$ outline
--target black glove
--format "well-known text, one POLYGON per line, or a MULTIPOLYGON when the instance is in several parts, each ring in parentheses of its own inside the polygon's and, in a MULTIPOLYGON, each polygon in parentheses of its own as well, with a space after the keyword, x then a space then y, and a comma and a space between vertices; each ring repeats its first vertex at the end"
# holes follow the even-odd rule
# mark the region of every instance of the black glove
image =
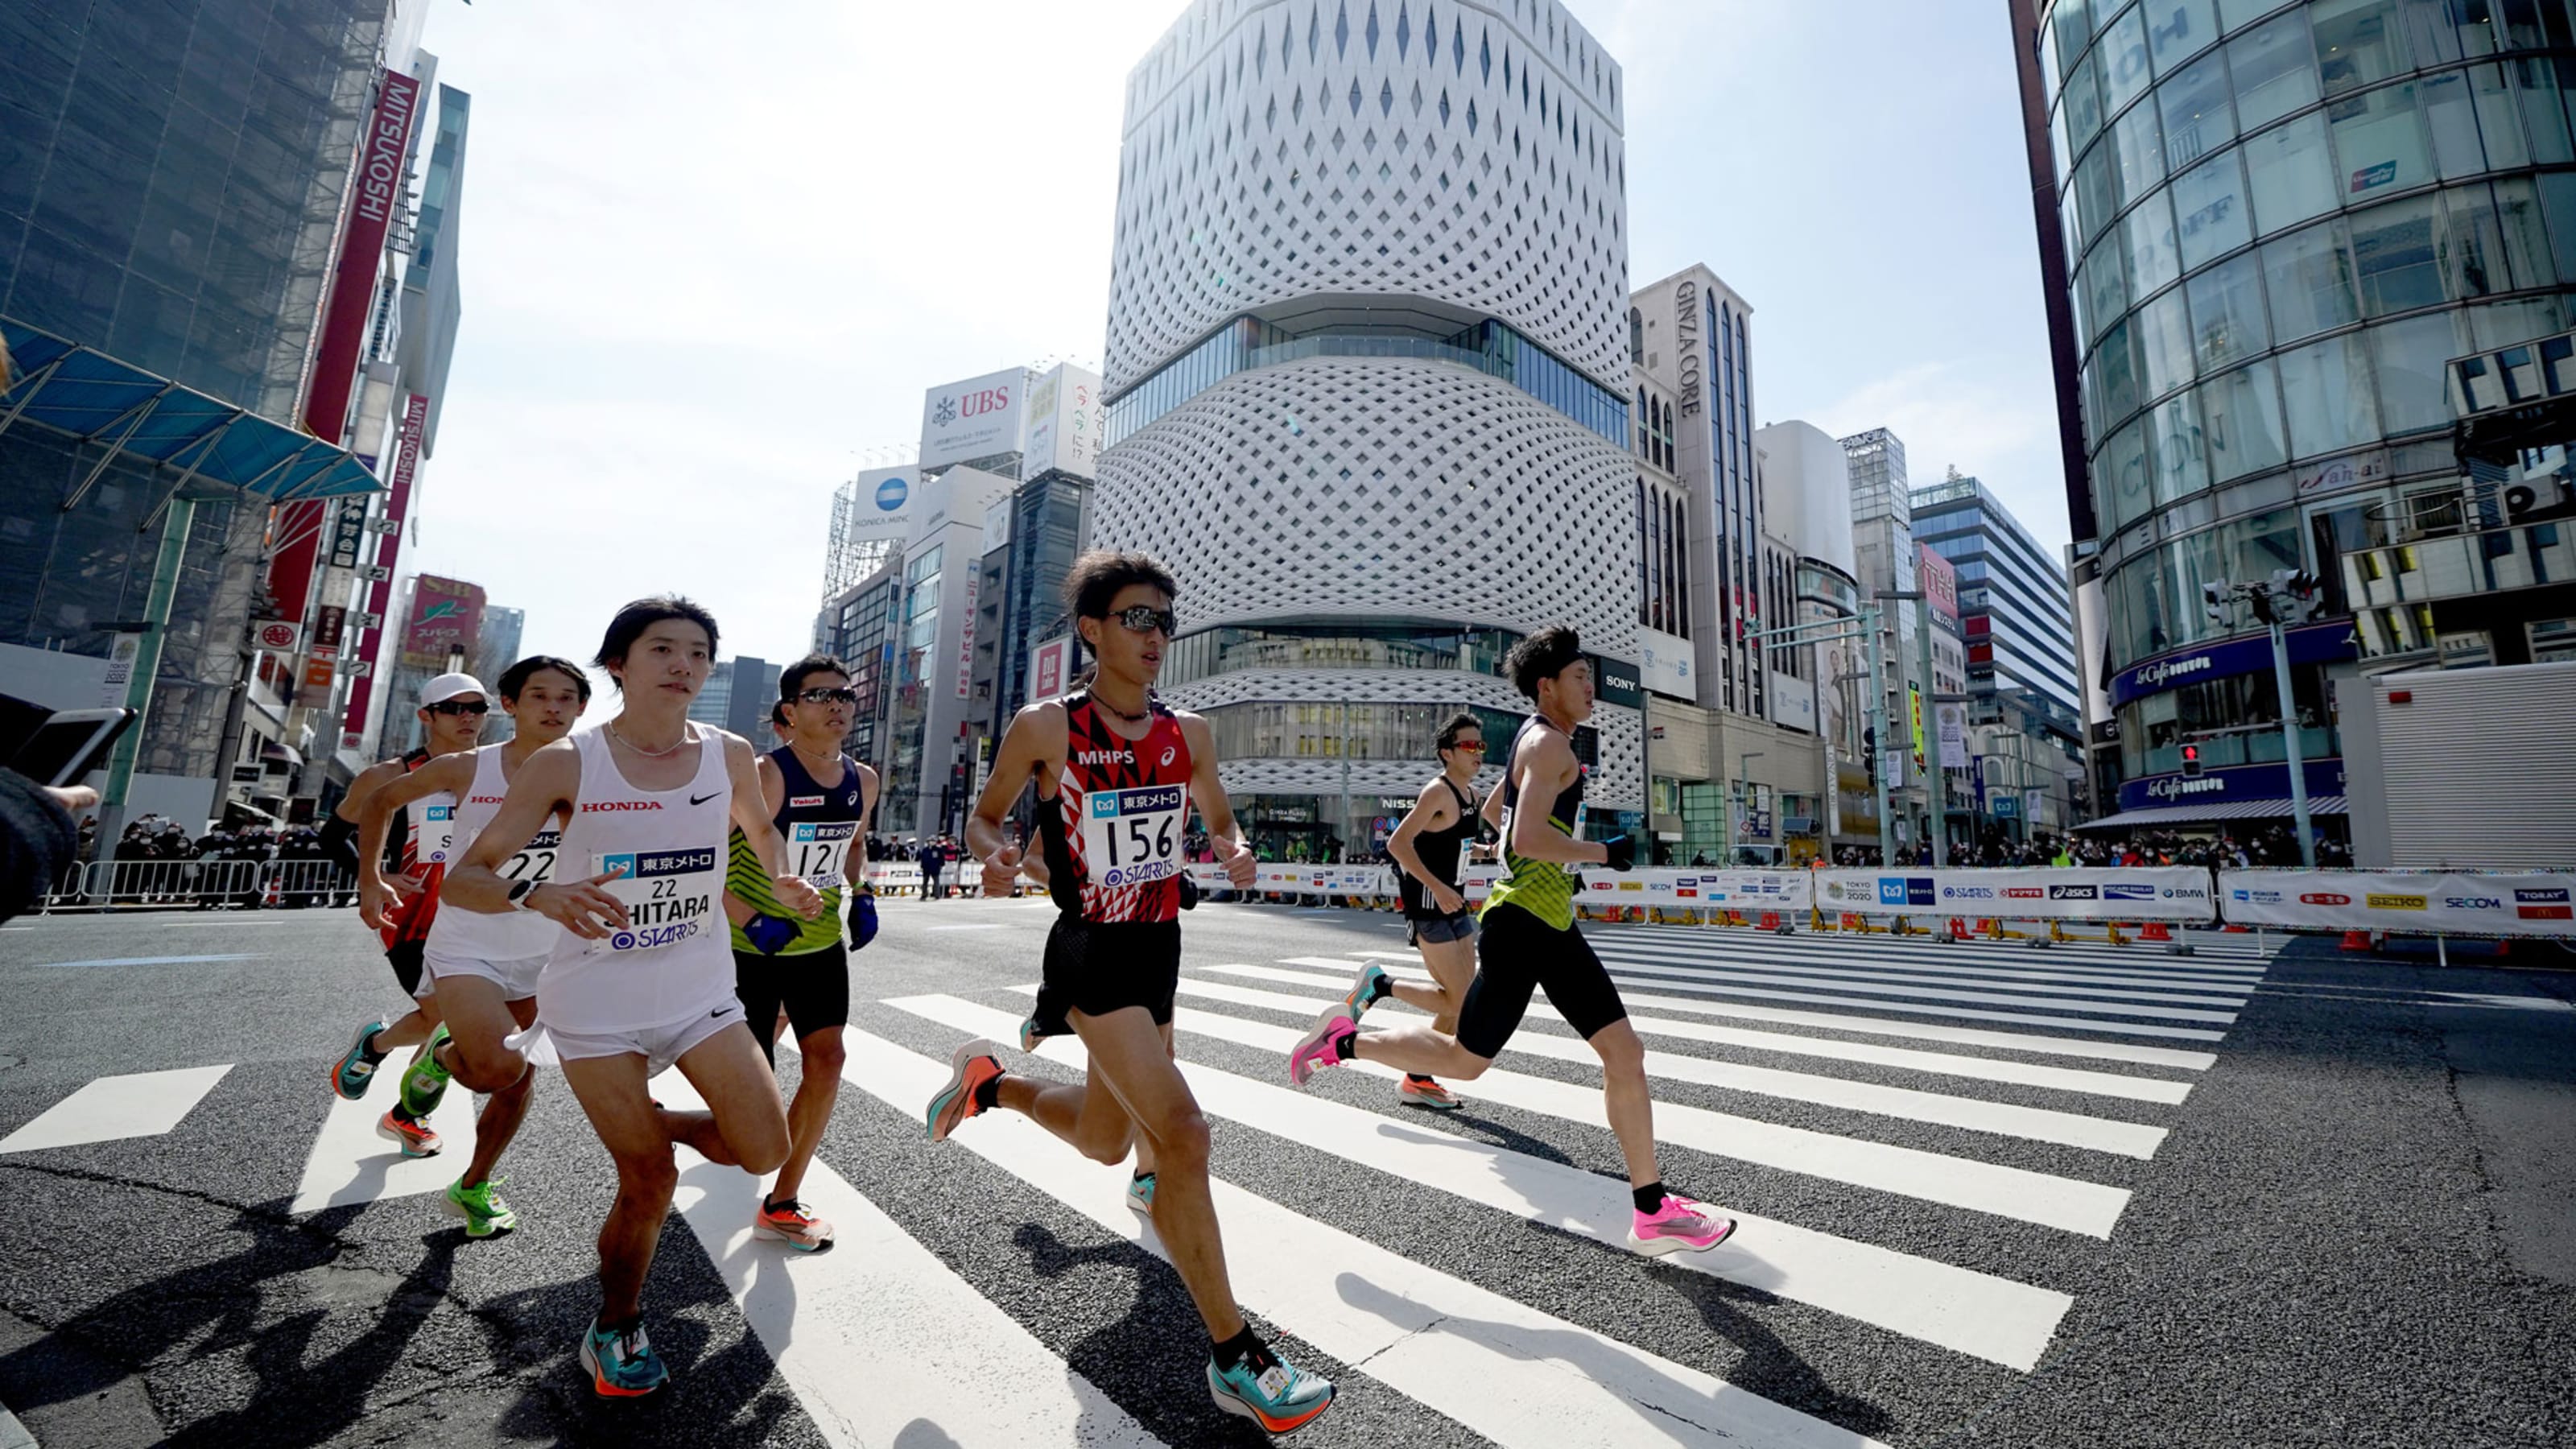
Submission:
POLYGON ((1623 833, 1606 838, 1603 842, 1607 856, 1605 863, 1610 870, 1625 872, 1635 869, 1635 845, 1633 837, 1623 833))
POLYGON ((1178 905, 1181 910, 1192 910, 1199 902, 1202 893, 1193 879, 1185 871, 1178 878, 1178 905))

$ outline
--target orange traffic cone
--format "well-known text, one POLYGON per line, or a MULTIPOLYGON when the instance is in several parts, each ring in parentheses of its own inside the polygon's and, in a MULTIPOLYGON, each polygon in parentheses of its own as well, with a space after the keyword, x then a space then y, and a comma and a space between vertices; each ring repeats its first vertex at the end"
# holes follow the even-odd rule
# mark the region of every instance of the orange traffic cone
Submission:
POLYGON ((1949 936, 1953 941, 1964 940, 1968 933, 1963 918, 1954 917, 1949 919, 1949 936))
POLYGON ((2162 942, 2170 942, 2174 939, 2165 923, 2154 921, 2144 923, 2139 939, 2143 941, 2162 942))
POLYGON ((262 896, 262 907, 267 908, 279 908, 282 903, 282 890, 280 881, 273 876, 266 884, 262 896))
POLYGON ((2361 930, 2349 930, 2344 933, 2340 949, 2347 951, 2371 951, 2373 947, 2370 937, 2371 933, 2361 930))
POLYGON ((1759 929, 1765 932, 1778 932, 1782 929, 1781 918, 1777 911, 1765 911, 1760 916, 1759 929))

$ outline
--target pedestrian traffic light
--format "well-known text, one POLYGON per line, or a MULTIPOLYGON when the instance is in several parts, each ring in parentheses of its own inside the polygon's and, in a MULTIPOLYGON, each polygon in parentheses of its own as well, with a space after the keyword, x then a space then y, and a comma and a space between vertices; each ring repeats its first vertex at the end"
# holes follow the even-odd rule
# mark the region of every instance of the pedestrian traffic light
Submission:
POLYGON ((2203 774, 2203 765, 2198 744, 2186 743, 2180 746, 2181 760, 2181 773, 2188 778, 2197 778, 2203 774))

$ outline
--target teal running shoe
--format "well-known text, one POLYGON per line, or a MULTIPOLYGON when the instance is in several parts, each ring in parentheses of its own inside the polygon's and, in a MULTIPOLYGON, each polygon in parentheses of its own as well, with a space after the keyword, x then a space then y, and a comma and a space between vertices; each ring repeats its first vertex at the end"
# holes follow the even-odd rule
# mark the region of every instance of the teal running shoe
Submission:
POLYGON ((1306 1426, 1331 1407, 1336 1391, 1333 1382, 1302 1371, 1277 1358, 1267 1347, 1258 1347, 1233 1368, 1220 1368, 1212 1358, 1205 1371, 1212 1396, 1219 1409, 1254 1420, 1266 1433, 1279 1436, 1306 1426))
POLYGON ((1132 1176, 1125 1197, 1126 1203, 1133 1211, 1150 1218, 1152 1213, 1156 1184, 1156 1174, 1147 1173, 1139 1176, 1132 1176))
POLYGON ((505 1179, 496 1177, 470 1187, 460 1180, 449 1185, 444 1195, 448 1211, 464 1219, 469 1237, 479 1239, 514 1230, 518 1223, 515 1213, 499 1195, 497 1188, 505 1179))
POLYGON ((404 1075, 401 1082, 401 1098, 405 1110, 416 1118, 427 1118, 441 1102, 451 1079, 450 1073, 437 1062, 436 1049, 451 1038, 447 1026, 442 1023, 436 1027, 418 1059, 404 1075))
POLYGON ((335 1095, 344 1100, 358 1100, 364 1097, 382 1056, 367 1052, 367 1043, 387 1025, 378 1019, 368 1023, 360 1029, 347 1052, 336 1062, 333 1074, 333 1088, 335 1095))
POLYGON ((1369 1008, 1391 995, 1393 983, 1388 973, 1377 962, 1371 961, 1362 966, 1344 1000, 1355 1024, 1369 1008))
POLYGON ((605 1330, 595 1318, 585 1335, 580 1352, 581 1363, 592 1376, 595 1393, 607 1398, 633 1398, 645 1396, 662 1387, 669 1376, 649 1342, 640 1322, 621 1330, 605 1330))

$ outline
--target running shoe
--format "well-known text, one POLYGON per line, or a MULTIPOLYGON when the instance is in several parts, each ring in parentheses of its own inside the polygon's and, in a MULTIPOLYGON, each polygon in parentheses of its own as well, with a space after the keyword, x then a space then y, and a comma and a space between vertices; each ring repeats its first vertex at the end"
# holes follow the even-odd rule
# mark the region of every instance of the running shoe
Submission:
POLYGON ((360 1029, 348 1050, 335 1066, 333 1077, 333 1091, 343 1100, 357 1100, 363 1097, 371 1084, 373 1075, 381 1058, 370 1056, 365 1049, 371 1038, 385 1028, 385 1023, 379 1020, 370 1022, 360 1029))
POLYGON ((496 1177, 470 1187, 461 1180, 450 1184, 443 1195, 449 1212, 464 1219, 469 1237, 478 1239, 513 1230, 518 1224, 515 1213, 499 1195, 497 1188, 504 1179, 496 1177))
POLYGON ((1126 1204, 1134 1211, 1150 1218, 1156 1189, 1156 1174, 1148 1173, 1141 1176, 1131 1176, 1131 1181, 1126 1193, 1126 1204))
POLYGON ((640 1322, 621 1331, 604 1330, 595 1318, 585 1335, 580 1354, 582 1364, 593 1378, 595 1392, 603 1397, 620 1398, 640 1397, 651 1393, 667 1382, 667 1373, 651 1346, 640 1322))
POLYGON ((1356 1028, 1357 1021, 1347 1004, 1337 1002, 1324 1011, 1290 1054, 1289 1073, 1293 1085, 1303 1088, 1316 1068, 1342 1065, 1343 1059, 1334 1047, 1337 1039, 1356 1028))
POLYGON ((960 1123, 982 1111, 977 1095, 984 1084, 1005 1074, 997 1055, 999 1048, 989 1040, 975 1039, 960 1045, 952 1055, 952 1075, 946 1086, 932 1098, 924 1116, 930 1141, 944 1141, 960 1123))
POLYGON ((826 1251, 833 1247, 835 1239, 831 1225, 812 1214, 800 1201, 791 1200, 773 1205, 766 1202, 756 1211, 753 1227, 754 1236, 783 1242, 794 1251, 808 1253, 826 1251))
POLYGON ((1363 965, 1343 1001, 1355 1023, 1371 1007, 1392 994, 1393 978, 1377 963, 1373 961, 1363 965))
POLYGON ((1220 1368, 1212 1358, 1206 1370, 1211 1395, 1220 1409, 1254 1420, 1265 1432, 1278 1436, 1306 1426, 1331 1406, 1336 1391, 1333 1382, 1288 1365, 1265 1348, 1257 1348, 1233 1368, 1220 1368))
POLYGON ((414 1158, 435 1155, 443 1148, 443 1142, 425 1121, 407 1120, 390 1111, 377 1122, 376 1134, 400 1144, 403 1157, 414 1158))
POLYGON ((440 1103, 451 1079, 448 1071, 437 1062, 436 1048, 451 1038, 447 1026, 442 1022, 435 1029, 419 1056, 401 1080, 401 1097, 404 1109, 417 1118, 427 1118, 440 1103))
POLYGON ((1417 1078, 1408 1076, 1399 1085, 1399 1096, 1405 1103, 1439 1111, 1453 1111, 1463 1107, 1463 1100, 1444 1085, 1430 1078, 1417 1078))
POLYGON ((1628 1243, 1640 1253, 1657 1256, 1683 1251, 1705 1251, 1727 1240, 1737 1228, 1737 1222, 1701 1203, 1667 1192, 1657 1213, 1634 1212, 1628 1243))
POLYGON ((1023 1021, 1019 1030, 1018 1039, 1020 1050, 1025 1054, 1033 1054, 1042 1042, 1055 1033, 1044 1030, 1039 1016, 1032 1014, 1023 1021))

